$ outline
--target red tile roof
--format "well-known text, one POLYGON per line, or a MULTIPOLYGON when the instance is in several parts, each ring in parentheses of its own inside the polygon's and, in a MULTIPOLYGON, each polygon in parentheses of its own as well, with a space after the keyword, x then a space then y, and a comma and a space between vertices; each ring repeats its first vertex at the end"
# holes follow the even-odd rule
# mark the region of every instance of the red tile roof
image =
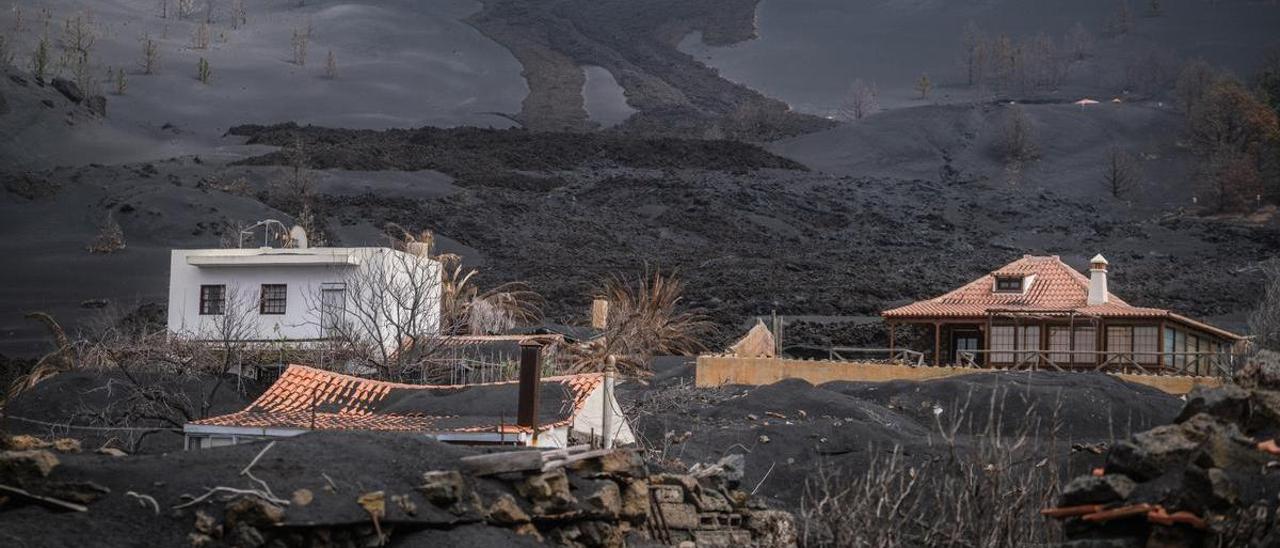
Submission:
MULTIPOLYGON (((358 378, 299 365, 290 365, 277 381, 243 411, 194 421, 198 425, 264 428, 441 432, 527 432, 531 430, 514 425, 517 382, 490 383, 464 386, 414 385, 358 378), (451 407, 456 402, 457 414, 432 411, 451 407), (421 396, 433 396, 425 401, 421 396)), ((568 425, 585 405, 587 397, 603 383, 603 374, 580 374, 542 379, 539 431, 568 425)))
POLYGON ((1174 314, 1166 310, 1132 306, 1109 292, 1107 304, 1088 305, 1089 278, 1062 262, 1058 256, 1032 256, 1028 255, 941 296, 881 312, 885 319, 974 318, 984 317, 991 313, 1008 312, 1071 313, 1100 317, 1125 318, 1167 318, 1232 339, 1239 339, 1238 335, 1174 314), (1031 284, 1022 292, 999 292, 994 290, 996 277, 1024 277, 1024 283, 1031 284))

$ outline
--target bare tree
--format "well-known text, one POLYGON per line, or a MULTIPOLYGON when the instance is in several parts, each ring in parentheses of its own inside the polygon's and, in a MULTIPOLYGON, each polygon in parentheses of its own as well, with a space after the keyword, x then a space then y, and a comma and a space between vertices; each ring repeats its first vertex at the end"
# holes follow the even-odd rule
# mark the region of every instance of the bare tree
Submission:
POLYGON ((125 248, 126 244, 123 230, 115 220, 113 215, 113 211, 109 211, 104 221, 99 227, 99 231, 87 248, 92 253, 110 254, 125 248))
POLYGON ((211 69, 208 60, 203 57, 198 59, 197 68, 197 80, 206 85, 209 83, 211 76, 211 69))
POLYGON ((231 10, 231 25, 234 30, 247 25, 247 8, 244 0, 233 0, 231 10))
POLYGON ((869 84, 861 79, 856 79, 853 83, 847 96, 841 108, 841 112, 844 118, 851 120, 859 120, 874 113, 879 111, 878 96, 878 90, 874 83, 869 84))
POLYGON ((1280 260, 1272 259, 1258 265, 1265 276, 1265 283, 1261 298, 1255 310, 1250 314, 1248 321, 1250 332, 1254 337, 1254 342, 1258 348, 1275 351, 1280 351, 1280 260))
POLYGON ((330 292, 306 296, 312 323, 318 327, 321 336, 376 370, 385 378, 407 379, 411 377, 423 378, 433 356, 444 342, 440 332, 442 279, 439 263, 424 255, 401 252, 386 247, 366 252, 360 268, 350 270, 330 292))
POLYGON ((329 49, 326 61, 325 73, 325 77, 329 79, 336 79, 338 75, 338 69, 335 55, 333 51, 329 49))
POLYGON ((158 67, 159 59, 159 51, 157 42, 145 33, 141 39, 143 59, 142 58, 141 66, 143 73, 149 75, 154 73, 158 67))
POLYGON ((1081 61, 1086 59, 1092 55, 1095 42, 1094 36, 1086 29, 1082 23, 1077 22, 1068 31, 1064 39, 1066 51, 1072 61, 1081 61))
POLYGON ((196 26, 192 39, 192 49, 202 50, 209 48, 211 37, 211 32, 209 24, 206 22, 202 22, 196 26))
POLYGON ((1214 86, 1222 77, 1219 71, 1206 61, 1198 58, 1184 63, 1177 77, 1174 92, 1178 103, 1185 114, 1189 114, 1196 109, 1214 86))
POLYGON ((1133 15, 1127 0, 1117 0, 1116 6, 1106 23, 1108 34, 1114 37, 1119 37, 1127 34, 1133 29, 1133 15))
POLYGON ((1141 168, 1138 158, 1117 145, 1113 145, 1107 150, 1104 162, 1103 178, 1109 191, 1114 198, 1126 198, 1131 196, 1142 183, 1142 175, 1141 168))
POLYGON ((986 38, 980 28, 971 19, 964 27, 961 40, 963 51, 963 58, 967 74, 967 81, 970 86, 974 85, 978 76, 979 66, 982 61, 980 53, 985 46, 986 38))
POLYGON ((308 46, 311 36, 312 28, 309 22, 305 28, 297 28, 293 30, 291 38, 292 58, 293 63, 300 66, 305 66, 306 64, 308 46))
POLYGON ((1034 129, 1029 118, 1021 105, 1014 105, 1007 114, 1001 139, 999 149, 1006 162, 1013 163, 1022 163, 1036 159, 1039 154, 1039 148, 1036 142, 1034 129))

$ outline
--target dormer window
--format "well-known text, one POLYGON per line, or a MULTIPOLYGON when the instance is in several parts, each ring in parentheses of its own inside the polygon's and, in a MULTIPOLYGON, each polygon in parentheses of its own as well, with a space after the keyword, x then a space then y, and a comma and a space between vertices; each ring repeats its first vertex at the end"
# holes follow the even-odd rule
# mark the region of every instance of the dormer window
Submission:
POLYGON ((997 277, 995 284, 995 291, 1003 293, 1022 293, 1024 290, 1024 278, 1020 277, 997 277))

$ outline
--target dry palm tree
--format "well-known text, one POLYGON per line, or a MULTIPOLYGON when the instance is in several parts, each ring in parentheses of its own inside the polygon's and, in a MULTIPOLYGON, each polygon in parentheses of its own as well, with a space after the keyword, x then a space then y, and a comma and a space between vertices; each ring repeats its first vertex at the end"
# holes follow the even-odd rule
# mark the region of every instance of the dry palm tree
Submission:
POLYGON ((34 312, 26 315, 27 318, 43 323, 48 330, 55 346, 55 350, 41 357, 28 374, 19 377, 9 389, 7 395, 10 400, 40 382, 61 372, 68 371, 75 368, 76 360, 75 348, 63 329, 51 315, 41 312, 34 312))
POLYGON ((612 355, 617 358, 619 371, 625 374, 645 374, 649 372, 652 357, 658 355, 691 355, 706 350, 701 338, 714 331, 714 325, 701 313, 681 310, 683 284, 676 273, 664 273, 658 270, 650 272, 646 269, 645 273, 633 279, 615 274, 605 279, 599 294, 610 303, 607 327, 602 337, 573 351, 572 371, 578 372, 598 370, 607 356, 612 355))

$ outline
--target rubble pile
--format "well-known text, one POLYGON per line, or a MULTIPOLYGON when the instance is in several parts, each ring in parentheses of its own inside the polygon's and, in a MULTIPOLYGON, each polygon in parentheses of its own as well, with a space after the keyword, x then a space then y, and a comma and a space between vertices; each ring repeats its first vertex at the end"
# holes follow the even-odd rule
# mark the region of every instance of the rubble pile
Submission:
POLYGON ((1265 354, 1245 367, 1234 384, 1190 393, 1181 414, 1171 424, 1155 427, 1114 445, 1107 454, 1104 466, 1065 485, 1057 507, 1043 510, 1044 515, 1061 520, 1072 546, 1133 546, 1280 545, 1277 506, 1280 489, 1280 448, 1275 437, 1280 435, 1280 361, 1275 354, 1265 354))
POLYGON ((163 456, 110 456, 104 453, 54 453, 79 449, 66 442, 43 442, 30 437, 15 438, 8 451, 0 452, 0 520, 14 524, 10 536, 73 544, 93 539, 109 543, 126 542, 129 535, 142 534, 162 545, 262 547, 319 546, 443 545, 510 546, 549 544, 568 546, 794 546, 798 540, 792 514, 771 509, 739 488, 744 459, 735 455, 709 466, 697 466, 687 474, 651 473, 640 455, 632 449, 607 450, 578 447, 549 451, 527 450, 480 453, 427 440, 361 435, 307 436, 278 442, 163 456), (316 446, 341 447, 343 442, 365 442, 365 451, 394 459, 379 463, 354 454, 348 461, 301 458, 316 446), (389 451, 408 447, 412 452, 389 451))

